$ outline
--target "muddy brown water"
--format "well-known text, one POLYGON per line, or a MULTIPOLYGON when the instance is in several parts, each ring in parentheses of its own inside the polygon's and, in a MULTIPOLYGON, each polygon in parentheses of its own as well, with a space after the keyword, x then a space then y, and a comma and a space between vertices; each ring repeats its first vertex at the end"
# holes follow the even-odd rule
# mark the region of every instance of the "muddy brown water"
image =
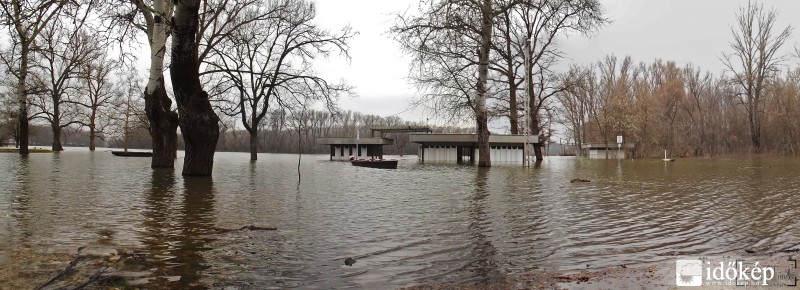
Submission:
MULTIPOLYGON (((660 161, 650 160, 607 161, 565 157, 549 157, 538 168, 450 166, 416 164, 415 156, 405 156, 395 171, 356 167, 343 162, 329 162, 324 155, 304 155, 301 161, 301 181, 298 186, 297 155, 261 154, 254 164, 246 153, 217 153, 213 178, 183 178, 178 170, 151 170, 148 158, 120 158, 103 151, 91 152, 79 147, 57 154, 34 154, 24 159, 15 154, 0 154, 0 268, 10 267, 10 253, 21 247, 45 248, 49 254, 68 255, 83 245, 91 249, 129 249, 139 254, 143 267, 137 268, 131 282, 146 288, 340 288, 388 288, 430 283, 467 283, 496 280, 511 275, 533 271, 576 271, 622 265, 634 266, 673 261, 673 255, 732 255, 746 250, 766 252, 800 247, 800 158, 763 158, 660 161), (206 235, 211 227, 239 227, 252 224, 278 227, 277 231, 241 231, 206 235), (590 179, 589 183, 569 183, 575 177, 590 179), (357 259, 351 267, 343 263, 348 256, 357 259)), ((25 268, 25 275, 55 275, 25 268)))

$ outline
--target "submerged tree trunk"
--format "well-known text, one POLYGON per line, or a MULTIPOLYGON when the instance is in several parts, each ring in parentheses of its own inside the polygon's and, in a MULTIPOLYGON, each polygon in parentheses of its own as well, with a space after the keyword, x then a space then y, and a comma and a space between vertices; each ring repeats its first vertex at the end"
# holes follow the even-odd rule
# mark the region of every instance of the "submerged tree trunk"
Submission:
POLYGON ((89 131, 90 129, 89 136, 89 150, 91 151, 95 151, 96 147, 96 117, 97 107, 93 105, 90 117, 89 131))
POLYGON ((258 147, 259 143, 258 136, 258 129, 254 129, 249 132, 250 134, 250 140, 249 144, 250 148, 250 153, 251 159, 249 159, 253 161, 257 160, 258 147))
POLYGON ((52 151, 64 151, 61 141, 61 133, 60 112, 57 98, 53 98, 54 105, 52 122, 51 127, 53 136, 52 137, 52 151))
POLYGON ((479 58, 478 75, 477 94, 475 110, 477 125, 479 156, 479 166, 484 167, 491 167, 488 122, 488 114, 486 108, 487 83, 488 75, 489 57, 493 25, 493 19, 492 0, 482 0, 482 7, 481 41, 479 49, 479 58))
POLYGON ((178 104, 178 110, 180 115, 179 123, 185 143, 185 155, 183 171, 183 176, 210 176, 212 172, 214 155, 219 135, 219 120, 210 103, 208 94, 203 90, 199 78, 199 70, 198 49, 195 38, 198 30, 198 15, 200 0, 175 1, 175 13, 173 19, 173 35, 172 56, 170 70, 175 98, 178 104))
POLYGON ((96 131, 94 125, 93 125, 91 126, 90 127, 89 146, 89 150, 91 151, 95 151, 96 149, 96 135, 95 137, 96 131))
POLYGON ((155 0, 154 7, 158 13, 153 13, 151 31, 149 36, 150 42, 151 63, 147 86, 144 92, 145 110, 149 123, 149 133, 151 137, 153 153, 151 163, 151 168, 173 168, 176 156, 177 140, 178 114, 172 110, 172 102, 166 92, 163 70, 167 36, 166 25, 160 13, 167 15, 171 14, 170 5, 162 0, 155 0))
POLYGON ((176 156, 177 142, 178 114, 170 110, 172 102, 167 95, 164 85, 163 76, 157 80, 158 85, 151 90, 149 86, 144 93, 145 99, 145 111, 150 124, 149 131, 152 141, 152 145, 153 155, 151 161, 151 168, 173 168, 176 156))
POLYGON ((29 130, 28 107, 27 99, 26 80, 28 72, 28 57, 29 51, 27 46, 27 42, 23 41, 21 50, 19 72, 18 85, 17 90, 19 106, 18 116, 19 142, 18 151, 20 155, 29 155, 29 130))
MULTIPOLYGON (((751 105, 748 109, 749 116, 749 127, 751 134, 751 140, 753 151, 753 153, 757 154, 761 153, 761 142, 760 131, 759 114, 755 106, 751 105)), ((750 103, 759 104, 759 98, 751 98, 755 100, 750 103)))
MULTIPOLYGON (((530 109, 531 113, 530 120, 532 136, 537 136, 537 142, 533 144, 534 153, 537 161, 543 161, 543 151, 542 153, 543 142, 540 130, 540 126, 538 116, 538 110, 534 109, 535 105, 531 105, 532 108, 530 109)), ((531 102, 534 103, 536 102, 531 102)))
MULTIPOLYGON (((528 115, 526 115, 527 120, 526 124, 529 128, 531 136, 537 136, 537 142, 532 144, 536 162, 539 162, 543 160, 542 147, 542 137, 540 133, 539 110, 538 101, 534 93, 532 64, 527 63, 526 68, 526 89, 527 95, 524 97, 528 98, 528 115)), ((526 42, 526 49, 530 55, 530 43, 526 42)), ((526 62, 530 62, 531 58, 530 56, 526 58, 526 62)))
POLYGON ((64 150, 61 142, 61 128, 59 124, 58 123, 54 123, 51 127, 52 133, 53 134, 52 141, 52 145, 51 149, 54 151, 62 151, 64 150))

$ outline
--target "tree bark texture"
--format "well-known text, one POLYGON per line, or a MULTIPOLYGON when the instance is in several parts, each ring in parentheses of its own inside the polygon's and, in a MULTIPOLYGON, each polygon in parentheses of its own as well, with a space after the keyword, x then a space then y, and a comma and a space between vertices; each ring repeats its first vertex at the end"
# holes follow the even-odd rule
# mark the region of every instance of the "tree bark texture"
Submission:
POLYGON ((149 132, 151 136, 153 153, 151 164, 151 168, 174 168, 174 163, 177 153, 177 138, 178 114, 172 110, 172 102, 166 91, 163 73, 164 59, 166 49, 167 27, 161 14, 168 14, 171 9, 166 6, 164 0, 157 0, 153 3, 157 13, 152 13, 152 22, 149 33, 151 59, 151 63, 147 87, 144 92, 145 110, 150 125, 149 132))
POLYGON ((159 83, 151 93, 148 89, 144 92, 145 100, 145 111, 150 124, 149 130, 152 140, 153 155, 151 161, 151 168, 174 168, 174 161, 176 157, 177 141, 178 113, 170 110, 172 102, 167 95, 164 85, 163 77, 158 80, 159 83))
POLYGON ((212 172, 214 155, 219 135, 219 120, 210 103, 208 94, 203 90, 199 78, 199 70, 198 49, 195 38, 198 30, 198 24, 200 0, 179 0, 175 2, 175 12, 173 17, 172 46, 172 56, 170 70, 175 98, 177 102, 179 115, 179 124, 185 143, 185 155, 183 171, 183 176, 210 176, 212 172))
POLYGON ((250 152, 250 156, 251 156, 250 160, 254 161, 257 160, 258 147, 259 143, 258 136, 258 129, 254 129, 249 132, 250 138, 249 146, 250 152))
POLYGON ((18 112, 19 140, 19 149, 18 151, 20 155, 29 155, 29 130, 28 107, 27 99, 26 80, 28 72, 28 58, 29 50, 26 44, 27 42, 23 41, 21 50, 19 75, 17 87, 18 100, 19 104, 18 112))

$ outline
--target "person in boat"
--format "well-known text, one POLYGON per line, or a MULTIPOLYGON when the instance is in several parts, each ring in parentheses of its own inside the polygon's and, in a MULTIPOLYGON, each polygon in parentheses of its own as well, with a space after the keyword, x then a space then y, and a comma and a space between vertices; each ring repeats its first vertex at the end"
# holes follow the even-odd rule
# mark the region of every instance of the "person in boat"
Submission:
POLYGON ((355 158, 352 154, 351 156, 350 154, 349 159, 351 161, 355 160, 355 158))

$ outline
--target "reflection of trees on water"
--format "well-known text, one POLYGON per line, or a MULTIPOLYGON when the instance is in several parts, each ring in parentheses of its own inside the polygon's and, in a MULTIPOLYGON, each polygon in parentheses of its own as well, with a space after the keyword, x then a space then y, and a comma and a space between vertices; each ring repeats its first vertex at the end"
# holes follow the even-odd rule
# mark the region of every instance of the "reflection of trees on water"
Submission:
POLYGON ((155 288, 165 288, 182 289, 200 287, 201 271, 207 268, 201 252, 208 241, 204 236, 204 231, 212 227, 213 221, 213 181, 208 178, 185 178, 182 200, 178 199, 180 195, 176 193, 176 177, 173 169, 153 171, 150 190, 147 195, 146 204, 148 208, 144 213, 144 243, 148 253, 143 270, 155 268, 149 286, 155 288))
POLYGON ((205 177, 189 178, 191 177, 184 177, 184 199, 182 220, 180 227, 182 231, 180 237, 183 246, 178 249, 178 262, 182 264, 175 269, 182 273, 182 282, 186 282, 189 285, 198 284, 202 271, 208 268, 201 252, 207 249, 205 246, 211 239, 202 236, 201 232, 208 229, 212 228, 214 223, 214 192, 212 179, 205 177))
POLYGON ((52 162, 50 167, 51 171, 49 178, 51 194, 60 194, 62 189, 61 184, 62 178, 61 169, 62 165, 61 158, 61 152, 53 152, 52 155, 52 162))
POLYGON ((487 186, 489 168, 478 168, 474 182, 475 191, 470 197, 468 208, 469 223, 468 228, 469 239, 471 243, 472 251, 470 255, 471 261, 467 264, 465 268, 470 271, 475 278, 481 281, 490 281, 503 277, 498 268, 498 264, 496 258, 497 250, 486 233, 492 230, 488 228, 489 223, 486 211, 486 205, 489 194, 487 186))
MULTIPOLYGON (((30 163, 29 156, 19 156, 19 161, 13 183, 17 185, 13 190, 11 196, 11 205, 9 209, 11 218, 6 220, 6 227, 4 231, 9 238, 20 237, 22 241, 30 239, 32 235, 32 224, 36 223, 29 218, 35 215, 28 214, 31 207, 30 186, 30 163), (11 224, 14 219, 20 224, 16 227, 11 224), (11 232, 16 229, 22 232, 18 235, 11 232)), ((3 243, 7 245, 11 244, 11 240, 7 240, 3 243)))
POLYGON ((50 211, 53 204, 57 204, 57 198, 67 186, 62 187, 61 172, 62 164, 61 155, 57 152, 46 156, 19 156, 17 170, 14 180, 16 186, 13 190, 10 216, 18 222, 16 229, 20 231, 20 242, 30 242, 34 236, 55 232, 57 217, 50 211))

